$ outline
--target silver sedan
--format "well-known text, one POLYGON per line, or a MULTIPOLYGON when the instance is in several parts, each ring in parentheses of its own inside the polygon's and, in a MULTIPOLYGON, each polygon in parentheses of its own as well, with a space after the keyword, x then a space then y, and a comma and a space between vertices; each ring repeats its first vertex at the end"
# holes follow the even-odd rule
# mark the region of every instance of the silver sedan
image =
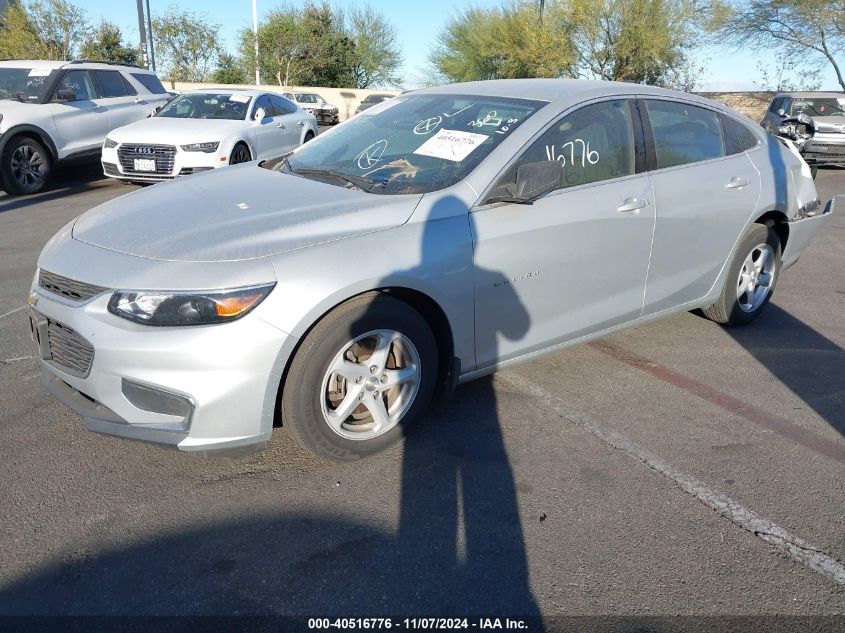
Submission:
POLYGON ((57 233, 42 251, 29 298, 32 332, 42 358, 44 387, 79 414, 90 430, 202 452, 240 452, 263 447, 279 423, 307 448, 328 459, 349 460, 375 453, 400 439, 434 396, 507 365, 679 311, 699 309, 716 322, 732 326, 750 323, 765 309, 782 271, 794 264, 832 209, 821 209, 806 163, 790 148, 725 106, 696 96, 630 84, 565 80, 513 80, 462 84, 417 91, 374 106, 280 160, 199 174, 126 195, 85 213, 57 233))

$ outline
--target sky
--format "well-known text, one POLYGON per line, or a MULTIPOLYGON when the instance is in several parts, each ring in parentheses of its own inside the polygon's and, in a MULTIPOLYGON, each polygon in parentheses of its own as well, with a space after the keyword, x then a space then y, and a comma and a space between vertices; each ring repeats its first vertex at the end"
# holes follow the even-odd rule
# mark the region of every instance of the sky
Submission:
MULTIPOLYGON (((481 7, 501 4, 502 0, 369 0, 368 4, 382 12, 396 28, 405 57, 404 66, 400 76, 404 77, 404 88, 418 88, 425 77, 428 57, 437 37, 451 18, 464 8, 471 5, 481 7)), ((740 51, 727 51, 714 48, 697 53, 697 65, 706 67, 699 90, 742 90, 759 89, 762 78, 757 63, 772 64, 772 55, 764 52, 740 51)), ((221 25, 220 35, 223 46, 233 53, 237 47, 237 35, 242 28, 252 28, 252 0, 148 0, 153 16, 174 4, 183 9, 206 13, 214 21, 221 25)), ((127 40, 137 41, 138 36, 136 0, 73 0, 75 4, 85 9, 93 23, 106 19, 118 25, 127 40)), ((286 2, 278 0, 257 0, 259 21, 265 13, 286 2)), ((832 70, 824 69, 821 89, 838 89, 832 70)), ((353 4, 337 0, 330 0, 333 7, 347 8, 353 4)), ((302 1, 294 0, 288 4, 299 5, 302 1)))

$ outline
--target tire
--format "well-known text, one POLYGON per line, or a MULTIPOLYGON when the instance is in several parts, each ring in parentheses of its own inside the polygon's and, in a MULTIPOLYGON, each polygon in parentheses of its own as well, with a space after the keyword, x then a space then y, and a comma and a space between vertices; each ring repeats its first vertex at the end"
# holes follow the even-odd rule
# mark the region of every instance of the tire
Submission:
POLYGON ((717 301, 702 310, 704 316, 720 324, 731 326, 744 325, 753 321, 762 313, 772 296, 781 270, 781 245, 779 237, 772 227, 754 223, 746 232, 741 240, 727 274, 721 294, 717 301))
POLYGON ((415 310, 402 301, 383 293, 367 293, 342 304, 322 318, 303 340, 289 369, 282 393, 282 424, 286 431, 308 450, 323 458, 340 462, 356 460, 379 452, 399 441, 429 404, 437 382, 438 356, 435 338, 425 319, 415 310), (373 410, 380 411, 381 424, 377 424, 373 410), (332 370, 340 366, 348 378, 332 370))
POLYGON ((303 144, 308 142, 314 138, 315 138, 315 134, 311 131, 308 131, 305 135, 303 142, 303 144))
POLYGON ((7 193, 15 195, 25 195, 37 193, 43 190, 49 181, 52 171, 52 159, 47 149, 39 142, 31 138, 22 136, 11 139, 6 145, 0 158, 0 172, 3 187, 7 193))
POLYGON ((251 161, 252 159, 249 149, 244 143, 240 142, 234 146, 230 157, 229 164, 232 165, 251 161))

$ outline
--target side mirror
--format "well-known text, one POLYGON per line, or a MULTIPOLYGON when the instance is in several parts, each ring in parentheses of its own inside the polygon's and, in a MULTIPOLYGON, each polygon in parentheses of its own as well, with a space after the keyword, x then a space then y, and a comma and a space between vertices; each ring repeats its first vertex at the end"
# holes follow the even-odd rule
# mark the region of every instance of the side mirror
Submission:
POLYGON ((538 197, 559 187, 561 182, 562 166, 559 161, 540 161, 522 165, 518 168, 515 182, 507 184, 503 187, 499 187, 499 193, 495 193, 488 199, 486 203, 501 202, 510 202, 524 204, 529 204, 538 197))
POLYGON ((57 90, 56 95, 56 101, 76 101, 76 96, 73 90, 66 89, 64 90, 57 90))
POLYGON ((783 117, 787 116, 786 115, 786 113, 784 109, 783 108, 779 108, 776 113, 780 116, 783 117))
POLYGON ((266 115, 266 112, 264 108, 258 108, 255 113, 254 115, 254 119, 258 124, 262 123, 266 115))
POLYGON ((806 125, 813 125, 814 123, 811 117, 804 113, 802 113, 797 116, 798 121, 806 125))

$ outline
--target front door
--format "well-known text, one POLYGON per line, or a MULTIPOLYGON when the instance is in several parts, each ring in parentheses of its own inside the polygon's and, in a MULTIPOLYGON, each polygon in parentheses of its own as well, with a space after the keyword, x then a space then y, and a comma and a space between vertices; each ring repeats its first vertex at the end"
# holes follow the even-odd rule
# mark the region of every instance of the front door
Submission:
POLYGON ((475 244, 476 360, 480 368, 635 319, 641 315, 655 218, 651 186, 648 175, 636 167, 632 101, 624 98, 591 103, 559 119, 510 167, 491 193, 515 180, 519 165, 541 161, 558 161, 561 166, 560 187, 530 204, 498 203, 482 205, 471 214, 475 244))

